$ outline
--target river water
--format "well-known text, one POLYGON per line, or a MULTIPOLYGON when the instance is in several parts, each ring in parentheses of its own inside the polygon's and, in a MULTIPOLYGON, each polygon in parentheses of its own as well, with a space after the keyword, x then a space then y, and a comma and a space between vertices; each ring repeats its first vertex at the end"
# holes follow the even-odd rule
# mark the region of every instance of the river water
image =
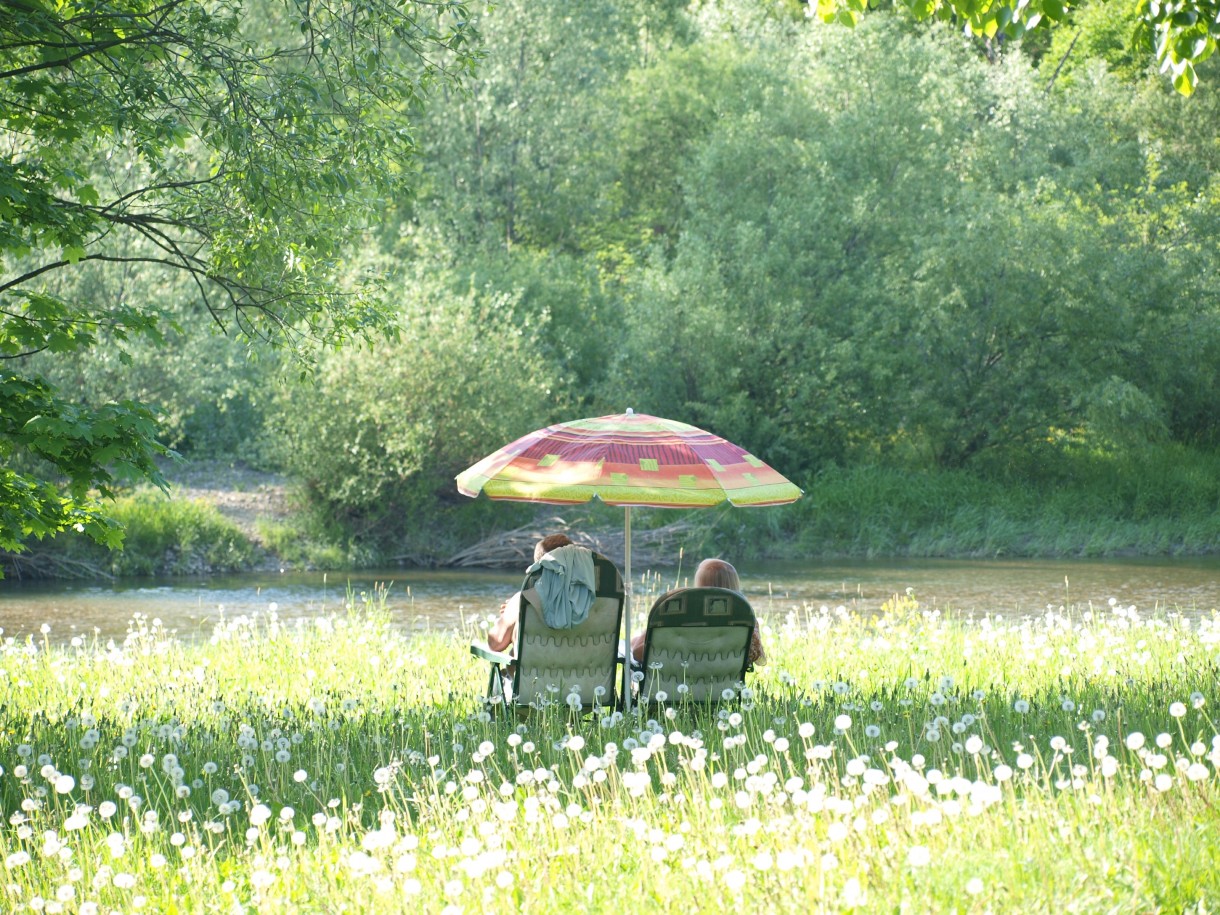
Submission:
MULTIPOLYGON (((41 637, 44 625, 52 642, 66 642, 74 637, 122 638, 136 614, 158 620, 183 638, 207 637, 219 619, 273 613, 286 622, 344 612, 349 601, 359 605, 362 594, 373 596, 379 586, 388 588, 384 603, 394 622, 408 631, 460 631, 494 614, 501 600, 519 585, 521 575, 502 571, 400 570, 344 573, 272 572, 173 580, 132 580, 106 584, 0 582, 0 623, 4 637, 41 637)), ((1161 611, 1198 615, 1220 607, 1220 556, 1199 559, 1055 560, 983 560, 840 561, 739 564, 744 589, 761 616, 781 617, 794 609, 846 606, 861 613, 874 611, 893 594, 910 591, 923 607, 967 613, 1001 613, 1007 616, 1031 615, 1062 606, 1105 608, 1113 600, 1146 614, 1161 611)), ((666 569, 634 577, 635 609, 641 614, 655 595, 684 581, 690 570, 666 569)))

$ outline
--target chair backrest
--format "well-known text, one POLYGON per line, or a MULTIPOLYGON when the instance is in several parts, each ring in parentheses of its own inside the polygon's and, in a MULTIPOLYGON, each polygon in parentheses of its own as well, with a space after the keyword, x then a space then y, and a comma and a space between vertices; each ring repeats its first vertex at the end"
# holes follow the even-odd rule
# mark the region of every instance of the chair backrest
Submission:
POLYGON ((594 552, 595 597, 586 620, 571 629, 552 629, 546 624, 533 589, 541 572, 528 574, 522 587, 522 598, 517 630, 515 675, 513 681, 512 700, 515 705, 537 707, 553 702, 565 704, 574 690, 579 693, 582 708, 617 705, 616 676, 619 653, 619 641, 624 599, 623 579, 614 563, 594 552))
POLYGON ((718 588, 685 588, 661 595, 650 610, 646 630, 640 698, 642 702, 655 701, 659 691, 665 693, 669 702, 688 701, 703 702, 720 700, 726 688, 736 689, 743 680, 749 663, 749 648, 756 624, 755 615, 748 601, 739 592, 718 588))

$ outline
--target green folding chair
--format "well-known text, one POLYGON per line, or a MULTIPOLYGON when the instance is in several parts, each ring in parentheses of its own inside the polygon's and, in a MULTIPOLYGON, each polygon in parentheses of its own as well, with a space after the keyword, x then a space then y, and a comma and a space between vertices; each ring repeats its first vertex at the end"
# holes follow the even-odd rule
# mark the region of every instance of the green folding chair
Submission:
POLYGON ((522 598, 513 653, 497 652, 483 644, 472 643, 470 653, 490 663, 486 700, 493 711, 501 705, 524 710, 558 704, 587 711, 597 707, 618 707, 618 672, 622 659, 619 646, 624 599, 623 579, 613 562, 594 552, 595 596, 586 621, 570 629, 552 629, 545 623, 535 587, 541 571, 528 574, 521 588, 522 598))
POLYGON ((749 649, 756 625, 755 615, 748 601, 739 592, 718 588, 687 588, 670 592, 657 599, 648 616, 639 695, 641 703, 657 702, 662 695, 668 704, 687 701, 703 703, 721 700, 726 688, 737 692, 750 666, 749 649))

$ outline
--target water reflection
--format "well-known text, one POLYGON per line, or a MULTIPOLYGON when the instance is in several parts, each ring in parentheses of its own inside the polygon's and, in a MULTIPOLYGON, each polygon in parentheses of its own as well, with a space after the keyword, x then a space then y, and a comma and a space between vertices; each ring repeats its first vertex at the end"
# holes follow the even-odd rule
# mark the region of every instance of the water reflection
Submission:
POLYGON ((875 608, 890 596, 910 588, 922 606, 971 613, 1038 614, 1050 606, 1104 607, 1112 598, 1124 605, 1134 605, 1142 612, 1171 611, 1195 614, 1220 607, 1220 556, 1200 559, 1060 560, 923 560, 812 564, 770 564, 762 569, 776 606, 793 602, 875 608))
POLYGON ((519 585, 521 575, 494 571, 392 571, 342 574, 302 572, 260 573, 185 579, 145 579, 101 584, 0 582, 0 622, 5 634, 22 638, 49 625, 52 639, 66 640, 77 634, 122 637, 135 613, 156 618, 183 637, 208 636, 219 619, 273 612, 285 623, 343 612, 350 601, 360 605, 362 596, 386 588, 385 605, 396 623, 411 630, 457 629, 480 616, 495 611, 500 601, 519 585))
MULTIPOLYGON (((48 624, 52 641, 65 641, 77 635, 121 638, 135 613, 157 618, 184 638, 209 635, 217 619, 275 611, 286 623, 343 611, 349 597, 372 592, 379 582, 389 587, 386 606, 397 624, 413 631, 461 629, 495 612, 500 600, 519 585, 520 575, 501 571, 394 570, 385 572, 335 573, 257 573, 201 579, 145 580, 109 584, 0 582, 0 623, 5 635, 23 639, 48 624)), ((739 564, 744 588, 762 615, 783 615, 794 607, 847 606, 867 613, 891 596, 910 588, 923 606, 946 610, 1024 615, 1063 605, 1105 607, 1111 598, 1149 614, 1160 609, 1194 614, 1220 608, 1220 557, 1187 560, 1141 559, 1114 561, 1025 560, 985 561, 944 560, 739 564)), ((645 573, 635 580, 637 612, 661 591, 682 581, 689 570, 645 573)))

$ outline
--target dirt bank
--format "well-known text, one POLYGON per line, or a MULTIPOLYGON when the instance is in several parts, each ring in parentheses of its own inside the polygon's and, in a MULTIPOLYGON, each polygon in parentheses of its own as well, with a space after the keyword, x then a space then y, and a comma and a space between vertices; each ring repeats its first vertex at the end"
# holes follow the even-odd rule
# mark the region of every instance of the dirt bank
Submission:
POLYGON ((218 511, 237 526, 254 542, 263 545, 258 528, 259 520, 284 521, 292 511, 289 481, 283 475, 253 470, 243 465, 218 462, 185 461, 165 468, 164 472, 171 485, 170 498, 185 500, 201 500, 215 506, 218 511))

